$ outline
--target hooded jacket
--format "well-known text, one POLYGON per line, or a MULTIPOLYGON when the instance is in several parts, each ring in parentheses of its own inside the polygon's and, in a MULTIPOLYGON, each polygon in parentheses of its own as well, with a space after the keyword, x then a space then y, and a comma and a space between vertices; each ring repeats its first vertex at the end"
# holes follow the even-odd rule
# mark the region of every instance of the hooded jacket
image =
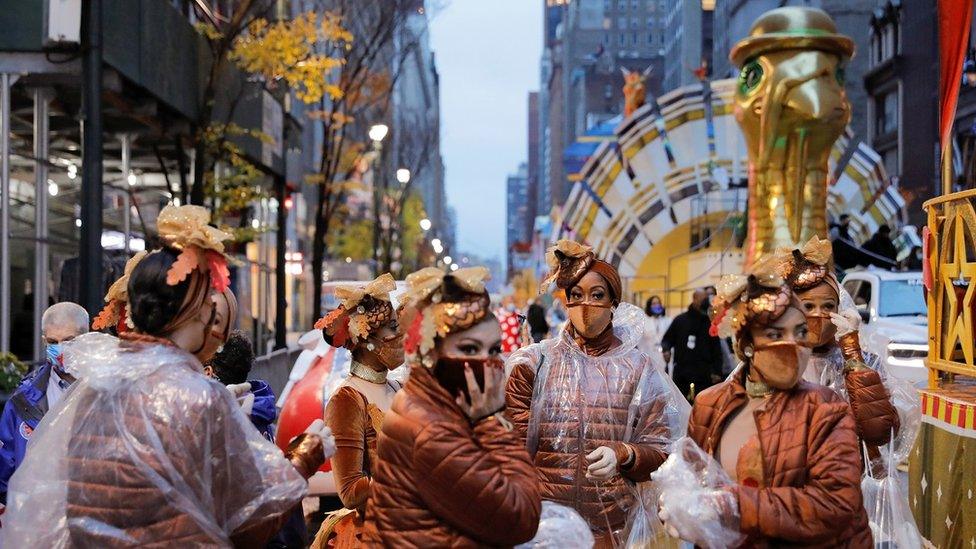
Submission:
POLYGON ((472 425, 451 396, 422 365, 414 365, 403 389, 396 395, 378 436, 378 462, 375 466, 366 513, 365 537, 367 546, 406 548, 512 546, 529 541, 536 534, 541 512, 541 502, 535 470, 519 439, 491 417, 472 425))
POLYGON ((23 461, 31 435, 49 408, 46 394, 48 385, 51 380, 51 364, 45 363, 22 380, 20 384, 4 407, 0 421, 0 503, 6 504, 8 482, 15 471, 23 461))
MULTIPOLYGON (((830 389, 803 381, 790 391, 775 391, 755 416, 761 451, 766 487, 734 486, 741 518, 740 530, 749 537, 746 543, 749 547, 871 548, 873 544, 861 492, 862 462, 853 420, 846 402, 830 389)), ((688 429, 689 436, 706 452, 713 455, 719 446, 725 427, 735 412, 746 404, 748 397, 742 381, 744 375, 741 369, 724 382, 699 394, 695 400, 688 429)))

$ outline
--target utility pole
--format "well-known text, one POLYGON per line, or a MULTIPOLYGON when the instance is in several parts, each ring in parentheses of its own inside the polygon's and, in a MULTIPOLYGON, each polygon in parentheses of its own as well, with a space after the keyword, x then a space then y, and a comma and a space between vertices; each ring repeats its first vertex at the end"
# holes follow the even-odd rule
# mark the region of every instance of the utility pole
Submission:
POLYGON ((83 35, 83 103, 82 144, 81 225, 79 249, 79 302, 93 317, 101 310, 103 296, 102 253, 101 241, 102 227, 102 115, 101 93, 102 89, 102 0, 86 0, 84 4, 85 28, 83 35))

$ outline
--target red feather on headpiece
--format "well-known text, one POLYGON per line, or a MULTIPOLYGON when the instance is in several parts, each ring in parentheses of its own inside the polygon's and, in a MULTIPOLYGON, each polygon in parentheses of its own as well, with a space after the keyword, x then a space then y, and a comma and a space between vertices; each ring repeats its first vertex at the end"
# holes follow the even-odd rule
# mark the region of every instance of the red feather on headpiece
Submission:
POLYGON ((404 341, 404 348, 407 353, 412 354, 416 353, 419 348, 422 338, 422 328, 424 313, 421 311, 416 313, 406 333, 404 341))

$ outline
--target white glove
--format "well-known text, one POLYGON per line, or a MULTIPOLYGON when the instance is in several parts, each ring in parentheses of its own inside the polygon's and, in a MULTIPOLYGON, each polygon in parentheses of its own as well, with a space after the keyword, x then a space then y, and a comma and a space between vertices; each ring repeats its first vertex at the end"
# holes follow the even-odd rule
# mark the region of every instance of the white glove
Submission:
POLYGON ((855 309, 846 309, 838 313, 830 313, 831 322, 837 327, 837 331, 836 338, 838 339, 849 334, 857 332, 859 330, 861 319, 859 312, 855 309))
POLYGON ((245 383, 227 385, 226 387, 231 393, 237 401, 245 415, 250 415, 253 408, 255 397, 251 391, 252 389, 250 382, 243 382, 245 383))
POLYGON ((716 543, 716 539, 721 539, 725 536, 735 537, 734 529, 738 527, 739 518, 738 505, 734 494, 724 490, 693 490, 687 493, 692 497, 685 497, 678 508, 666 504, 664 495, 660 495, 658 514, 668 533, 672 537, 691 542, 700 547, 720 547, 731 546, 724 543, 716 543), (668 511, 673 509, 675 517, 668 511))
POLYGON ((602 446, 597 448, 585 457, 590 463, 587 468, 586 474, 586 478, 591 480, 600 481, 608 480, 617 474, 617 458, 614 450, 606 446, 602 446))
POLYGON ((319 436, 322 439, 325 458, 330 459, 334 454, 336 450, 335 440, 331 430, 322 419, 316 419, 308 426, 304 432, 310 434, 319 436))

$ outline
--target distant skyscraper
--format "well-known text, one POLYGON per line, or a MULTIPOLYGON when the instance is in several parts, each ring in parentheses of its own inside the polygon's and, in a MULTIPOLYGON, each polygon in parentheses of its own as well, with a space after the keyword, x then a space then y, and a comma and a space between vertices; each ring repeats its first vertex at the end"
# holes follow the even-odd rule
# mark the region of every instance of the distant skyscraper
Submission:
POLYGON ((530 92, 528 96, 528 149, 527 158, 528 196, 530 215, 539 215, 540 210, 539 199, 540 145, 540 127, 539 92, 530 92))
MULTIPOLYGON (((699 81, 700 71, 711 67, 712 47, 712 19, 715 0, 672 0, 670 10, 667 14, 664 53, 664 78, 663 87, 665 92, 699 81)), ((704 76, 708 76, 707 69, 704 76)))
POLYGON ((513 273, 513 251, 519 246, 525 246, 531 242, 532 228, 534 217, 531 212, 528 197, 528 168, 526 163, 522 163, 515 174, 509 175, 507 181, 507 236, 506 240, 507 248, 508 268, 509 276, 513 273))
POLYGON ((545 41, 541 68, 539 158, 540 165, 538 192, 540 213, 548 213, 552 206, 562 204, 570 190, 562 165, 563 150, 589 128, 619 114, 622 110, 622 68, 641 71, 653 66, 647 85, 650 93, 660 93, 663 68, 661 53, 664 47, 665 17, 670 0, 545 0, 545 41))

